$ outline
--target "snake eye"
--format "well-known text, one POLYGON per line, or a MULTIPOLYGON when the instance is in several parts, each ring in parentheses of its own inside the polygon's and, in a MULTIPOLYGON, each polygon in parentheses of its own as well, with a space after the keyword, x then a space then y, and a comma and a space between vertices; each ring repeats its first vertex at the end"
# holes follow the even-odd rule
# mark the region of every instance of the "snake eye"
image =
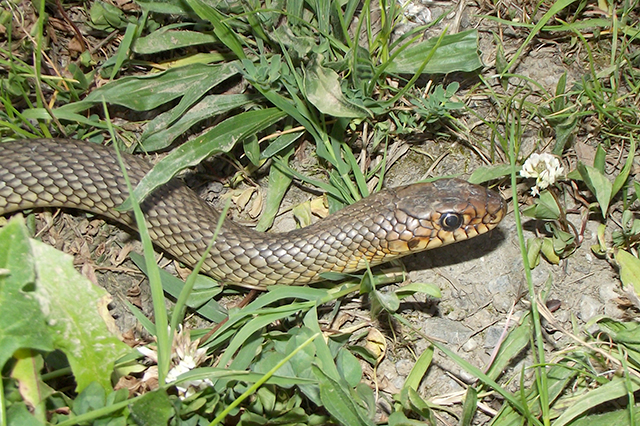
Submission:
POLYGON ((449 212, 442 215, 440 222, 441 227, 446 231, 450 232, 455 230, 462 226, 463 222, 463 218, 461 214, 453 213, 449 212))

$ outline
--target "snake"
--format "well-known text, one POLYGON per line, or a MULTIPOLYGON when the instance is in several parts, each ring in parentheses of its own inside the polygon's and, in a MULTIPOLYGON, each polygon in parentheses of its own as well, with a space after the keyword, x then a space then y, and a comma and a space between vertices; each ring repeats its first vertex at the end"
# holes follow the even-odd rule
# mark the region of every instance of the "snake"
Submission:
MULTIPOLYGON (((225 218, 220 230, 202 264, 201 271, 222 283, 261 289, 273 284, 302 285, 323 280, 323 273, 332 272, 348 274, 414 253, 439 247, 483 234, 496 227, 506 214, 506 202, 497 192, 454 178, 445 178, 429 182, 416 183, 383 190, 346 207, 308 226, 281 233, 259 232, 225 218)), ((70 139, 34 139, 0 143, 0 216, 19 211, 43 208, 66 208, 83 210, 117 222, 135 231, 136 223, 132 212, 117 209, 130 195, 115 149, 95 143, 70 139)), ((205 254, 214 236, 221 214, 200 197, 179 178, 175 177, 149 195, 140 203, 150 235, 155 245, 183 263, 193 268, 205 254)), ((151 170, 152 165, 139 155, 123 154, 124 166, 133 187, 151 170)))

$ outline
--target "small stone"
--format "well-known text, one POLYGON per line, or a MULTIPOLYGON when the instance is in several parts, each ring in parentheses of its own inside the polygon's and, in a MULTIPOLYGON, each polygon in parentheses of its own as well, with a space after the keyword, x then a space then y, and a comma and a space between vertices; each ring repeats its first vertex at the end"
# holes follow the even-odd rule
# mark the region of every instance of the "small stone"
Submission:
POLYGON ((620 296, 616 291, 617 287, 618 287, 616 283, 612 282, 604 282, 598 288, 599 292, 599 296, 602 301, 606 302, 615 299, 619 298, 620 296))
POLYGON ((579 309, 579 315, 580 319, 586 322, 592 318, 597 315, 603 303, 588 295, 583 295, 580 300, 579 309))
POLYGON ((446 318, 431 318, 426 320, 422 328, 426 334, 447 343, 457 345, 462 345, 467 341, 471 334, 471 330, 459 322, 453 321, 446 318))
POLYGON ((386 377, 390 381, 394 380, 397 376, 396 372, 396 368, 392 362, 385 358, 378 366, 377 369, 378 375, 382 377, 382 376, 386 377))
POLYGON ((407 376, 408 376, 412 369, 414 364, 413 362, 407 359, 402 359, 398 361, 397 361, 395 365, 396 370, 398 375, 406 377, 407 376))
POLYGON ((406 379, 406 378, 401 376, 397 376, 392 380, 390 381, 393 386, 398 389, 402 389, 404 386, 406 379))
POLYGON ((465 370, 460 370, 458 375, 460 379, 462 379, 465 383, 469 384, 475 382, 477 379, 474 375, 470 373, 465 370))
POLYGON ((504 327, 500 325, 497 325, 490 327, 484 332, 485 338, 484 348, 491 349, 495 348, 499 341, 504 329, 504 327))
POLYGON ((494 294, 507 293, 511 287, 511 282, 510 284, 509 276, 505 274, 498 277, 486 283, 486 288, 490 293, 494 294))
POLYGON ((471 338, 462 346, 462 349, 466 352, 470 352, 476 349, 478 345, 477 341, 475 339, 471 338))
POLYGON ((495 309, 499 312, 505 313, 508 312, 513 304, 513 298, 511 295, 504 293, 506 294, 495 294, 492 299, 492 304, 495 309))

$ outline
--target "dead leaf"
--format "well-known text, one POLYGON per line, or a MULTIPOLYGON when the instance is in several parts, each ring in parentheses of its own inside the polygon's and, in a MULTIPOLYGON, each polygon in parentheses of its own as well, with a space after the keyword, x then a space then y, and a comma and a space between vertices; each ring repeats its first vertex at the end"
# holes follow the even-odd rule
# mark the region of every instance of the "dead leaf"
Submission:
POLYGON ((83 43, 79 41, 77 37, 73 37, 69 42, 67 48, 71 57, 77 57, 79 53, 83 53, 84 49, 83 43))
POLYGON ((111 296, 107 294, 104 297, 100 298, 97 308, 98 313, 105 323, 109 332, 118 337, 119 340, 122 340, 120 330, 116 324, 114 319, 109 310, 108 307, 112 300, 111 296))
POLYGON ((306 227, 312 223, 311 202, 307 201, 297 205, 293 207, 292 211, 295 219, 301 227, 306 227))
POLYGON ((184 281, 188 278, 192 271, 190 268, 184 267, 181 266, 180 262, 176 261, 174 261, 174 266, 180 278, 184 281))
POLYGON ((232 195, 232 200, 236 205, 239 211, 243 211, 246 207, 252 196, 255 191, 255 187, 250 187, 236 194, 237 195, 232 195))
POLYGON ((131 243, 127 243, 117 252, 116 256, 112 256, 111 261, 111 263, 115 266, 120 266, 128 257, 130 253, 133 249, 133 245, 131 243))
POLYGON ((257 194, 253 202, 251 207, 248 212, 249 216, 254 219, 258 217, 262 211, 264 203, 264 198, 261 193, 260 189, 258 189, 257 194))
POLYGON ((383 359, 386 353, 387 346, 385 336, 377 329, 372 327, 369 331, 366 340, 365 348, 371 352, 376 358, 378 363, 383 359))
POLYGON ((130 286, 130 287, 127 291, 127 297, 130 303, 137 307, 141 309, 142 307, 141 295, 142 293, 140 286, 138 284, 134 284, 130 286))
POLYGON ((95 285, 99 285, 99 284, 95 270, 93 264, 87 262, 82 265, 81 272, 83 276, 84 276, 95 285))
POLYGON ((98 244, 98 245, 94 250, 93 254, 95 258, 100 258, 106 251, 106 243, 104 242, 102 242, 98 244))
POLYGON ((56 18, 52 17, 48 17, 48 22, 51 26, 53 28, 59 31, 63 32, 70 33, 73 31, 71 27, 63 20, 56 18))
POLYGON ((574 147, 578 160, 588 165, 592 165, 594 161, 596 152, 596 148, 581 141, 577 141, 574 143, 574 147))
POLYGON ((312 199, 310 203, 311 213, 318 217, 322 218, 326 218, 329 214, 328 204, 327 201, 326 196, 316 197, 316 198, 312 199))

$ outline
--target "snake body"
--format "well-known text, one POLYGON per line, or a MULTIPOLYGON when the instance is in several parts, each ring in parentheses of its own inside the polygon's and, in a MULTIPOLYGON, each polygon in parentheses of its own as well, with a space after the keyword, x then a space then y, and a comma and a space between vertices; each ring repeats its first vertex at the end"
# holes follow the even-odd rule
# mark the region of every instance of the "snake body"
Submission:
MULTIPOLYGON (((496 193, 458 179, 443 179, 430 183, 421 183, 385 190, 360 201, 310 226, 284 233, 260 233, 226 219, 203 265, 203 272, 223 282, 248 287, 261 287, 273 284, 303 284, 321 280, 320 273, 329 271, 349 273, 413 253, 470 238, 489 231, 501 221, 506 211, 506 202, 496 193)), ((27 209, 47 207, 75 208, 95 213, 136 229, 132 213, 115 210, 128 196, 128 191, 114 151, 101 145, 73 140, 40 139, 0 143, 0 215, 27 209)), ((220 214, 200 198, 178 179, 174 179, 147 197, 141 205, 154 243, 168 253, 192 267, 198 262, 213 237, 220 214)), ((134 155, 123 155, 132 186, 137 184, 152 167, 144 160, 134 155)))

